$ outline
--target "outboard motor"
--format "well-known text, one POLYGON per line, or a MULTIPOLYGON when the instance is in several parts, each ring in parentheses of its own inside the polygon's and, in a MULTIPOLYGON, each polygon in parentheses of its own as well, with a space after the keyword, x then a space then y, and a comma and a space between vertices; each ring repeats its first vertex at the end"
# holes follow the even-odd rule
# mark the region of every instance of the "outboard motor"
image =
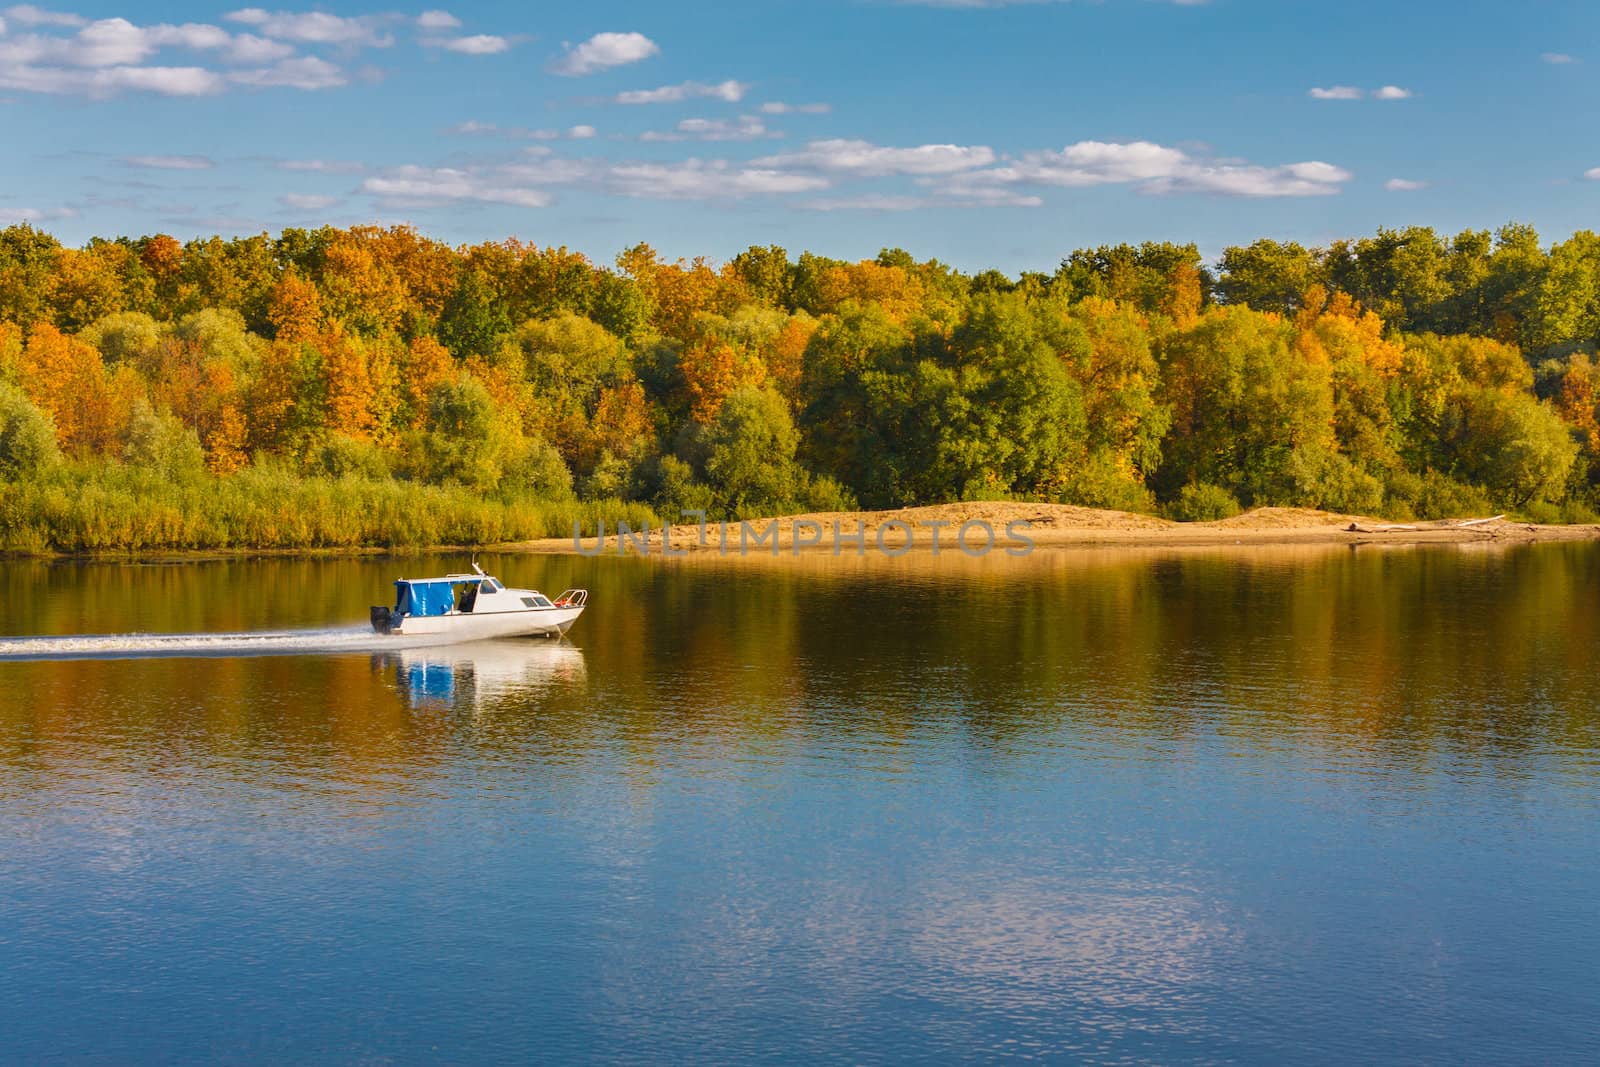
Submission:
POLYGON ((394 624, 398 621, 393 615, 390 608, 386 606, 373 606, 370 610, 370 618, 372 626, 375 632, 386 635, 392 633, 394 624))

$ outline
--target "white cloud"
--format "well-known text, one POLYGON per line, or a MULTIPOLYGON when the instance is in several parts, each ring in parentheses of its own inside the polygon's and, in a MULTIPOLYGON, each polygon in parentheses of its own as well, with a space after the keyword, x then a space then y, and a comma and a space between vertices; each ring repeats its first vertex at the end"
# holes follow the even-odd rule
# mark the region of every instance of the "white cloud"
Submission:
POLYGON ((782 136, 770 130, 761 118, 746 115, 732 121, 721 119, 691 118, 681 120, 671 132, 646 132, 639 137, 643 141, 679 141, 690 140, 713 141, 749 141, 782 136))
POLYGON ((317 57, 307 56, 298 58, 283 60, 269 67, 235 72, 229 77, 233 82, 254 87, 287 87, 310 91, 338 87, 347 84, 347 78, 338 66, 317 57))
POLYGON ((76 218, 80 212, 75 208, 63 205, 55 208, 41 210, 29 207, 25 208, 0 208, 0 224, 11 224, 21 222, 34 222, 58 219, 76 218))
POLYGON ((982 190, 978 195, 948 196, 917 196, 870 194, 855 197, 821 198, 803 202, 799 206, 808 210, 824 212, 849 211, 901 212, 917 210, 946 208, 1019 207, 1037 207, 1043 204, 1041 197, 1014 193, 1008 190, 982 190))
POLYGON ((151 169, 184 170, 202 170, 214 168, 215 164, 209 157, 197 155, 134 155, 125 157, 123 161, 128 166, 151 169))
POLYGON ((225 86, 222 78, 214 72, 198 67, 153 67, 122 67, 96 72, 91 90, 96 95, 113 93, 122 89, 151 92, 159 95, 180 96, 211 95, 223 91, 225 86))
POLYGON ((1172 176, 1156 179, 1143 185, 1140 191, 1154 195, 1200 193, 1249 198, 1299 197, 1337 194, 1354 175, 1343 169, 1317 160, 1274 167, 1235 164, 1215 165, 1191 163, 1172 176))
MULTIPOLYGON (((0 64, 59 64, 82 67, 107 67, 139 64, 160 47, 154 37, 156 31, 172 31, 175 37, 179 27, 163 26, 148 31, 119 17, 90 23, 68 38, 27 33, 0 41, 0 64)), ((217 29, 225 43, 228 35, 217 29)))
POLYGON ((1045 151, 1025 155, 1012 166, 1022 180, 1058 186, 1077 187, 1114 183, 1124 183, 1169 178, 1179 171, 1188 160, 1187 153, 1150 142, 1111 143, 1087 141, 1068 146, 1059 152, 1045 151))
POLYGON ((1324 162, 1310 161, 1271 167, 1238 162, 1197 159, 1182 150, 1148 142, 1112 143, 1085 141, 1054 151, 1027 153, 994 168, 955 173, 937 186, 948 195, 978 195, 981 190, 1018 185, 1036 185, 1076 188, 1125 183, 1148 195, 1195 193, 1248 197, 1335 195, 1352 176, 1348 171, 1324 162))
POLYGON ((886 147, 859 140, 831 139, 810 142, 803 151, 767 157, 753 161, 755 166, 811 169, 867 176, 947 174, 988 165, 996 160, 993 150, 985 146, 964 146, 949 144, 930 144, 907 148, 886 147))
POLYGON ((627 163, 611 167, 607 175, 609 187, 621 195, 638 198, 681 200, 740 199, 754 195, 778 195, 818 191, 829 187, 829 181, 821 177, 804 175, 758 166, 738 167, 721 160, 704 161, 694 158, 674 163, 627 163))
POLYGON ((545 207, 552 201, 549 193, 540 190, 508 183, 474 170, 447 168, 428 168, 406 164, 367 179, 362 183, 361 191, 379 198, 387 203, 424 205, 453 202, 482 202, 533 208, 545 207))
POLYGON ((564 76, 581 76, 624 65, 635 63, 659 54, 659 46, 643 34, 635 32, 600 32, 575 47, 569 46, 563 55, 550 61, 546 68, 552 73, 564 76))
POLYGON ((4 14, 13 21, 21 25, 39 25, 73 27, 84 26, 88 20, 76 14, 49 11, 30 4, 22 4, 6 8, 4 14))
POLYGON ((801 114, 826 114, 832 111, 831 105, 824 103, 817 103, 794 105, 778 101, 770 101, 760 105, 759 109, 762 113, 772 115, 801 114))
POLYGON ((539 208, 552 202, 552 188, 581 186, 631 198, 671 200, 723 200, 820 192, 832 186, 828 178, 715 160, 691 159, 667 163, 629 161, 616 163, 593 158, 558 158, 542 147, 523 162, 468 168, 434 168, 410 165, 389 169, 363 182, 361 191, 392 207, 442 205, 453 203, 496 203, 539 208))
POLYGON ((323 12, 269 12, 260 8, 246 8, 224 15, 226 20, 256 27, 260 33, 268 37, 302 43, 373 47, 381 48, 393 45, 394 38, 381 28, 390 18, 382 16, 341 17, 323 12))
POLYGON ((1584 176, 1585 179, 1593 181, 1600 181, 1600 167, 1596 167, 1585 171, 1584 176))
POLYGON ((416 21, 419 28, 430 30, 442 30, 459 28, 462 24, 460 20, 449 12, 441 10, 428 10, 418 16, 416 21))
POLYGON ((678 102, 698 98, 715 99, 731 103, 739 103, 750 88, 749 84, 730 79, 719 83, 711 84, 692 81, 650 90, 636 90, 619 93, 614 99, 619 104, 635 105, 678 102))
POLYGON ((291 209, 303 211, 321 211, 332 207, 340 203, 340 197, 328 195, 291 193, 282 195, 278 199, 282 205, 291 209))
POLYGON ((1553 65, 1564 65, 1576 63, 1575 57, 1567 53, 1551 52, 1543 52, 1540 57, 1542 62, 1553 65))
POLYGON ((1418 191, 1428 187, 1428 182, 1398 178, 1391 178, 1385 182, 1384 188, 1389 191, 1401 192, 1418 191))
MULTIPOLYGON (((1347 101, 1362 99, 1369 95, 1367 91, 1358 87, 1341 85, 1322 88, 1312 88, 1308 93, 1313 99, 1347 101)), ((1410 98, 1414 95, 1411 90, 1393 85, 1386 85, 1370 92, 1371 98, 1379 100, 1401 100, 1410 98)))
POLYGON ((422 44, 432 47, 439 47, 455 53, 471 55, 487 55, 505 52, 511 47, 511 42, 505 37, 493 35, 480 34, 446 39, 423 39, 422 44))
MULTIPOLYGON (((137 25, 119 17, 89 22, 67 37, 32 33, 0 38, 0 86, 44 93, 73 94, 103 99, 128 90, 175 96, 220 94, 229 84, 320 89, 346 84, 344 73, 330 62, 314 56, 296 56, 292 45, 252 33, 232 34, 216 26, 200 23, 137 25), (147 64, 155 53, 168 48, 212 52, 223 61, 248 68, 227 74, 196 65, 147 64)), ((259 13, 264 26, 279 17, 259 13)), ((253 19, 250 11, 235 13, 253 19)), ((316 33, 314 24, 306 32, 316 33)))
POLYGON ((249 33, 235 35, 224 51, 224 57, 232 63, 260 65, 288 58, 294 54, 293 47, 283 42, 275 41, 249 33))
POLYGON ((339 174, 359 173, 365 170, 364 164, 354 161, 310 159, 306 160, 281 160, 274 165, 279 169, 288 171, 339 174))
POLYGON ((447 128, 446 132, 469 136, 494 136, 517 140, 554 141, 564 138, 575 139, 589 139, 598 135, 594 126, 581 124, 573 126, 564 131, 550 128, 530 128, 517 126, 503 127, 493 123, 468 120, 447 128))
POLYGON ((219 74, 199 67, 119 66, 90 70, 0 64, 0 87, 48 94, 81 95, 99 99, 114 96, 124 91, 147 92, 170 96, 195 96, 221 93, 226 87, 226 80, 219 74))

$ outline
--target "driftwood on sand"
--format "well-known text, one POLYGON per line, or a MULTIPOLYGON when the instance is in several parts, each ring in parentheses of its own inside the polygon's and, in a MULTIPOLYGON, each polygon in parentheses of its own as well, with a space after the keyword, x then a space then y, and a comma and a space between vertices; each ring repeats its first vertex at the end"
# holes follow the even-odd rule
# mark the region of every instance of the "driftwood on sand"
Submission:
MULTIPOLYGON (((1380 524, 1364 526, 1352 521, 1345 529, 1349 532, 1371 533, 1417 531, 1425 528, 1415 524, 1380 524)), ((1476 526, 1501 520, 1505 518, 1504 514, 1489 517, 1446 522, 1433 528, 1459 528, 1476 526)))

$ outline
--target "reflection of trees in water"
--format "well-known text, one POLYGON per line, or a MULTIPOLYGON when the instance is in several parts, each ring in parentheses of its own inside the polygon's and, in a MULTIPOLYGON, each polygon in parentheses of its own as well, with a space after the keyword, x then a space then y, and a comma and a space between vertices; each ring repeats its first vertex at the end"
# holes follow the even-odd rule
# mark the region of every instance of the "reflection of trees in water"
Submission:
MULTIPOLYGON (((596 597, 571 639, 582 650, 570 675, 526 649, 503 656, 460 653, 452 675, 471 682, 438 695, 449 708, 493 708, 494 715, 420 715, 407 680, 366 656, 8 664, 0 706, 0 759, 43 760, 56 740, 112 751, 209 753, 347 773, 440 759, 450 746, 493 746, 534 762, 620 755, 643 766, 671 751, 724 774, 806 753, 843 755, 897 774, 931 752, 979 762, 1022 759, 1042 744, 1091 743, 1167 753, 1220 738, 1249 750, 1333 750, 1393 767, 1421 765, 1435 755, 1515 756, 1600 743, 1599 685, 1589 664, 1600 630, 1600 552, 1590 545, 1545 545, 1496 550, 1255 549, 1245 553, 1040 552, 1026 559, 789 560, 764 566, 607 559, 485 560, 509 579, 545 586, 588 585, 596 597)), ((120 604, 157 601, 175 630, 202 620, 243 629, 279 613, 277 624, 320 624, 360 609, 397 573, 448 567, 434 560, 292 560, 163 567, 9 564, 0 573, 14 617, 59 624, 67 614, 117 623, 120 604)))
POLYGON ((884 745, 919 731, 960 729, 978 754, 996 757, 1063 727, 1156 742, 1227 733, 1250 747, 1381 748, 1388 763, 1442 749, 1504 754, 1589 744, 1597 738, 1596 681, 1586 664, 1600 623, 1600 555, 1589 546, 1526 546, 1503 551, 1324 549, 1164 555, 1046 553, 1012 563, 807 572, 702 565, 656 572, 665 594, 640 600, 645 612, 627 638, 604 628, 584 640, 640 665, 601 680, 637 726, 667 741, 693 723, 744 738, 858 735, 884 745))

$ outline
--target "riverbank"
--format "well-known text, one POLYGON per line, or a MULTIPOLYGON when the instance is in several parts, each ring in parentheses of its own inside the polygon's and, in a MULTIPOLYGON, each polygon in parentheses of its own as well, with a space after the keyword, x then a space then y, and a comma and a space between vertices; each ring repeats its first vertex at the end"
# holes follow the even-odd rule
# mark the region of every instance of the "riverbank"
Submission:
POLYGON ((749 557, 888 554, 1021 555, 1044 549, 1080 547, 1131 547, 1136 548, 1311 545, 1518 543, 1600 540, 1600 525, 1535 525, 1501 517, 1406 523, 1306 509, 1262 508, 1213 522, 1181 523, 1142 514, 1051 504, 1012 502, 973 502, 865 512, 816 513, 735 523, 674 525, 665 544, 660 528, 620 536, 610 524, 605 539, 548 538, 495 545, 494 551, 531 554, 642 555, 670 558, 697 556, 749 557))

